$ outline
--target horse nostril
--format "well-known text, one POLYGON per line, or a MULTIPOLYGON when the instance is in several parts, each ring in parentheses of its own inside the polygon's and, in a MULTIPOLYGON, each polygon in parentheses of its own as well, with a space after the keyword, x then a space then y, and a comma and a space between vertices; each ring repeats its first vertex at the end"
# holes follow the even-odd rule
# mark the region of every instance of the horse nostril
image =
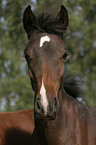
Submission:
POLYGON ((53 107, 57 105, 57 99, 55 98, 53 98, 53 107))
POLYGON ((37 98, 37 106, 39 110, 41 109, 40 104, 40 98, 37 98))

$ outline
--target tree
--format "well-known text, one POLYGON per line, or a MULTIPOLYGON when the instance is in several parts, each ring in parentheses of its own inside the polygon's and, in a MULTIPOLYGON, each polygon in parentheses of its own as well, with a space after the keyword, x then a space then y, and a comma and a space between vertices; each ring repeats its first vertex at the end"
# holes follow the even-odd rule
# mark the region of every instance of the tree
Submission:
MULTIPOLYGON (((27 70, 25 66, 26 65, 25 60, 23 56, 23 52, 27 38, 24 32, 24 30, 22 24, 22 14, 23 8, 25 4, 25 0, 24 2, 18 1, 14 1, 8 0, 6 1, 2 0, 0 7, 1 12, 0 35, 1 39, 0 44, 1 44, 0 49, 0 85, 1 109, 1 111, 3 106, 3 108, 4 111, 18 110, 23 109, 30 106, 31 108, 33 105, 33 93, 31 87, 30 81, 29 79, 27 70), (4 105, 2 106, 2 103, 5 103, 5 107, 4 105)), ((29 1, 31 4, 33 3, 29 1)))

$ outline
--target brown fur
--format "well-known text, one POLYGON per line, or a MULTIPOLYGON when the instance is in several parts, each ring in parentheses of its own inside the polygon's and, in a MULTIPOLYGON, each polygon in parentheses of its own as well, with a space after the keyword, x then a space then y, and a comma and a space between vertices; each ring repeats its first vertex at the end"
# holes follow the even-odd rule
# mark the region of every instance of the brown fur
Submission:
POLYGON ((34 110, 32 109, 29 109, 25 110, 13 112, 5 113, 0 113, 0 145, 25 145, 25 143, 30 142, 34 128, 34 110))

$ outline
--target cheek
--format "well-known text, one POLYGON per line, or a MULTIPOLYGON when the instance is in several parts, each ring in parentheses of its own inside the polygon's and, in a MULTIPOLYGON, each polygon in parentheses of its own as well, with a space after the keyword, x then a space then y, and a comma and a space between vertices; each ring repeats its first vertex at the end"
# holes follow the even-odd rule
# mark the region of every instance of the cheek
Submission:
POLYGON ((32 79, 33 79, 33 75, 30 69, 29 70, 29 74, 31 78, 32 79))
POLYGON ((57 76, 57 84, 56 82, 57 86, 57 90, 59 90, 61 87, 63 78, 64 72, 64 65, 64 64, 60 66, 62 67, 58 67, 57 76))
POLYGON ((64 72, 64 63, 62 61, 60 72, 61 76, 63 76, 64 72))
POLYGON ((63 80, 61 76, 61 80, 60 78, 55 84, 56 88, 56 95, 58 95, 58 93, 61 88, 62 84, 62 80, 63 80))
POLYGON ((35 92, 36 93, 37 93, 38 87, 36 78, 33 72, 29 69, 29 73, 31 81, 32 87, 35 92))
POLYGON ((60 74, 62 78, 64 74, 64 65, 63 65, 60 71, 60 74))
POLYGON ((64 64, 62 63, 58 65, 57 68, 57 78, 59 78, 59 80, 63 77, 64 71, 64 64))

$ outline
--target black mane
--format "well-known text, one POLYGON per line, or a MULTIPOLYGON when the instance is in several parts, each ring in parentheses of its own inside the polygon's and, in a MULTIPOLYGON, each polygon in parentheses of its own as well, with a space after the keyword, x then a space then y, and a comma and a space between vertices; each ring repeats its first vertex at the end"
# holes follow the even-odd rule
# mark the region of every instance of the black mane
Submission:
POLYGON ((65 74, 63 80, 63 85, 64 89, 68 95, 72 96, 73 98, 77 98, 81 97, 81 84, 80 80, 78 80, 76 76, 73 74, 65 74))
POLYGON ((62 23, 58 22, 60 21, 57 15, 56 17, 52 11, 51 12, 47 11, 48 12, 43 12, 38 15, 39 16, 35 16, 36 18, 36 22, 35 27, 36 31, 38 31, 42 33, 43 32, 44 33, 45 32, 50 34, 54 34, 60 36, 62 39, 63 37, 63 33, 65 32, 66 26, 62 23))

